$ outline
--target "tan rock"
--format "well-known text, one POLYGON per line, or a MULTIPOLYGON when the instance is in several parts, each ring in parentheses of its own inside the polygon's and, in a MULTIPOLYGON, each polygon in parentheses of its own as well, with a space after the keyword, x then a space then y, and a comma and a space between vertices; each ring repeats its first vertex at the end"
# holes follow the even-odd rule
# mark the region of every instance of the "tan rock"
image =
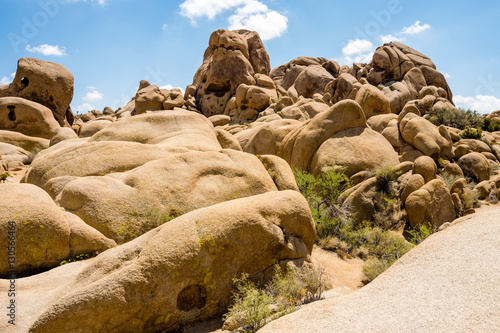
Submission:
POLYGON ((304 170, 310 170, 310 164, 314 155, 324 142, 335 134, 345 129, 357 127, 366 128, 366 120, 363 112, 359 104, 351 100, 346 100, 336 104, 327 111, 320 113, 308 122, 304 122, 302 125, 291 132, 283 139, 283 144, 278 151, 278 156, 283 158, 292 165, 304 170))
POLYGON ((329 138, 320 146, 311 160, 310 169, 313 174, 318 174, 326 171, 334 166, 335 170, 342 170, 349 176, 364 170, 374 170, 383 166, 395 166, 399 164, 398 154, 394 150, 390 143, 380 134, 368 128, 357 127, 338 132, 329 138))
POLYGON ((448 163, 445 167, 442 173, 444 176, 456 178, 464 178, 464 175, 462 170, 458 164, 454 163, 448 163))
POLYGON ((288 190, 292 190, 299 191, 295 179, 295 177, 290 167, 286 161, 277 156, 273 155, 258 155, 259 160, 260 160, 270 175, 279 191, 288 190))
POLYGON ((78 137, 82 138, 89 137, 93 136, 96 133, 112 124, 112 122, 108 120, 101 120, 97 119, 84 123, 80 128, 78 137))
POLYGON ((322 66, 318 65, 312 65, 306 67, 297 77, 294 83, 294 86, 299 96, 302 96, 306 98, 311 98, 316 93, 323 93, 325 87, 330 81, 334 80, 334 76, 326 69, 322 66))
POLYGON ((458 159, 465 155, 467 155, 471 150, 469 146, 468 145, 462 144, 463 145, 458 145, 453 151, 454 159, 458 159))
POLYGON ((453 221, 456 217, 454 205, 451 196, 450 192, 444 182, 438 179, 434 179, 426 184, 418 190, 411 193, 407 198, 405 202, 405 205, 409 222, 412 227, 424 225, 430 222, 433 228, 437 228, 444 223, 453 221))
POLYGON ((424 118, 416 115, 410 112, 406 114, 400 122, 400 132, 404 140, 418 149, 427 156, 435 157, 442 156, 446 158, 450 158, 452 154, 452 141, 448 132, 444 126, 437 127, 424 118))
POLYGON ((466 181, 464 178, 460 178, 455 181, 452 185, 450 189, 450 194, 455 194, 459 197, 461 205, 461 212, 465 212, 469 209, 473 208, 474 200, 473 194, 471 190, 470 190, 466 181))
POLYGON ((30 101, 26 99, 15 97, 0 97, 0 129, 18 132, 30 136, 38 137, 46 139, 50 139, 54 135, 56 130, 60 127, 58 123, 54 118, 51 110, 44 106, 35 102, 30 101))
MULTIPOLYGON (((228 101, 234 96, 238 87, 242 84, 250 86, 256 84, 254 74, 268 74, 270 70, 269 57, 257 33, 245 30, 231 31, 219 29, 211 34, 207 51, 206 49, 203 63, 196 73, 193 82, 197 89, 194 97, 198 108, 204 115, 209 116, 217 114, 223 114, 226 109, 228 101)), ((185 99, 190 100, 189 95, 185 99)))
POLYGON ((375 87, 371 85, 363 85, 359 90, 356 95, 355 100, 362 108, 367 119, 373 116, 381 114, 387 114, 391 113, 390 103, 386 96, 375 87))
POLYGON ((32 154, 21 148, 7 143, 0 142, 0 152, 1 160, 5 163, 16 162, 20 162, 28 165, 33 158, 32 154))
POLYGON ((380 133, 387 127, 392 120, 396 120, 398 119, 398 115, 394 114, 378 114, 380 115, 375 115, 366 120, 369 127, 376 131, 380 133))
POLYGON ((49 147, 49 140, 37 137, 27 136, 21 133, 12 131, 4 130, 0 130, 0 142, 11 144, 24 149, 29 152, 35 152, 45 149, 49 147))
POLYGON ((286 107, 281 110, 280 114, 283 118, 288 119, 293 119, 301 121, 307 120, 313 117, 322 112, 326 111, 331 107, 326 104, 322 102, 318 102, 310 99, 303 99, 290 106, 286 107))
POLYGON ((136 116, 121 120, 110 125, 95 134, 91 139, 92 142, 101 141, 128 141, 151 144, 160 143, 164 145, 183 147, 199 150, 219 150, 220 146, 215 133, 211 122, 204 116, 194 112, 176 109, 177 110, 158 112, 136 116))
POLYGON ((217 137, 217 138, 220 144, 223 149, 232 149, 240 151, 242 151, 240 144, 234 135, 233 135, 227 131, 219 128, 215 129, 217 137))
POLYGON ((410 194, 418 190, 425 185, 425 181, 421 174, 414 174, 412 175, 411 175, 406 184, 401 194, 401 202, 406 202, 406 200, 410 194))
POLYGON ((361 85, 354 76, 350 74, 344 73, 339 75, 339 76, 336 80, 336 86, 335 91, 333 97, 333 104, 338 102, 347 99, 354 99, 358 91, 361 87, 361 85))
POLYGON ((182 107, 184 104, 184 96, 181 90, 177 88, 174 88, 169 90, 167 89, 162 89, 161 91, 165 98, 162 103, 163 105, 163 109, 166 110, 172 110, 177 107, 182 107))
POLYGON ((52 116, 60 126, 64 126, 66 120, 71 126, 74 118, 70 106, 73 96, 73 87, 74 79, 72 74, 62 65, 34 58, 22 58, 18 61, 16 74, 13 81, 6 90, 0 92, 0 97, 5 97, 9 96, 23 98, 40 104, 51 110, 52 116))
POLYGON ((220 150, 220 144, 218 150, 204 151, 190 150, 173 145, 165 146, 127 142, 99 142, 79 140, 71 142, 63 142, 40 153, 25 177, 27 181, 43 187, 55 195, 58 203, 75 214, 107 237, 121 243, 128 241, 180 214, 203 207, 230 200, 277 190, 273 180, 262 164, 255 156, 231 149, 220 150), (152 210, 158 212, 152 215, 152 210))
MULTIPOLYGON (((55 204, 47 193, 35 186, 28 184, 1 184, 0 189, 3 199, 0 203, 0 223, 2 231, 2 243, 7 244, 8 231, 15 225, 15 232, 16 254, 15 267, 18 273, 28 274, 43 268, 49 268, 59 265, 60 261, 68 257, 69 251, 70 228, 62 212, 55 204)), ((9 270, 6 250, 0 253, 0 273, 4 278, 9 270)))
POLYGON ((414 161, 414 165, 413 169, 415 174, 419 174, 422 175, 426 183, 436 178, 437 170, 437 166, 433 159, 427 156, 421 156, 414 161))
POLYGON ((484 142, 479 140, 471 139, 463 139, 458 142, 458 145, 467 145, 470 149, 470 151, 479 153, 486 152, 491 153, 491 150, 489 146, 484 142))
POLYGON ((164 109, 163 102, 165 99, 165 97, 160 90, 156 85, 150 85, 137 91, 135 98, 135 114, 141 114, 147 111, 156 111, 164 109))
POLYGON ((278 153, 279 147, 285 137, 295 129, 301 125, 300 121, 289 119, 279 119, 254 128, 250 128, 235 135, 235 136, 240 143, 244 151, 256 155, 264 155, 268 154, 277 155, 278 153))
MULTIPOLYGON (((91 331, 131 330, 145 332, 173 330, 194 322, 220 315, 226 311, 231 299, 233 279, 243 273, 258 277, 275 263, 307 259, 311 252, 315 237, 314 225, 306 200, 296 191, 276 191, 254 197, 236 200, 198 210, 174 220, 126 245, 109 250, 95 258, 84 262, 69 264, 47 273, 47 283, 43 283, 44 290, 58 290, 30 304, 30 312, 38 315, 20 320, 19 325, 33 332, 62 332, 75 331, 82 327, 91 331), (90 311, 94 315, 90 316, 81 315, 90 311)), ((30 297, 41 292, 40 284, 34 284, 34 277, 23 281, 19 287, 25 290, 24 295, 30 297)))
POLYGON ((54 135, 51 139, 50 142, 50 146, 52 146, 62 141, 66 140, 77 139, 78 135, 76 134, 72 128, 64 127, 62 127, 57 129, 54 135))
POLYGON ((79 118, 84 122, 86 122, 96 119, 96 117, 93 113, 89 111, 89 112, 86 113, 81 115, 79 118))
POLYGON ((208 120, 211 121, 214 127, 217 126, 223 126, 227 124, 231 121, 231 117, 230 117, 226 115, 216 115, 209 117, 208 120))
POLYGON ((474 182, 479 183, 483 181, 488 180, 490 177, 491 166, 488 160, 485 156, 477 152, 473 152, 463 156, 458 160, 458 165, 462 168, 463 172, 466 177, 470 177, 474 182))

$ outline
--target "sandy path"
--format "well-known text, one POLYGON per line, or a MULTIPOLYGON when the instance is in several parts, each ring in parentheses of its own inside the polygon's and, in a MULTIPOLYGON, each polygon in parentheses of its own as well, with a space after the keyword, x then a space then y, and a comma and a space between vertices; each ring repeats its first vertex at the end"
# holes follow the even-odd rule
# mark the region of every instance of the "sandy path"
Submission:
POLYGON ((500 278, 500 205, 481 207, 475 214, 458 219, 448 228, 431 236, 404 256, 390 268, 365 287, 351 294, 338 298, 315 302, 291 314, 272 322, 259 331, 264 333, 323 332, 476 332, 499 332, 500 324, 500 288, 498 282, 500 278))

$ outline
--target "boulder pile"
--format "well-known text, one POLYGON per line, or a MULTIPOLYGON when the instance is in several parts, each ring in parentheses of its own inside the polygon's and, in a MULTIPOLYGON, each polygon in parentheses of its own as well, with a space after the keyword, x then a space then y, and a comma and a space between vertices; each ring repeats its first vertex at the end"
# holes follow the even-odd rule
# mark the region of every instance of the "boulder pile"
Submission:
MULTIPOLYGON (((359 223, 376 222, 380 218, 414 227, 430 224, 433 229, 442 228, 457 217, 473 213, 477 199, 496 203, 500 197, 500 133, 483 131, 481 137, 471 138, 464 131, 429 122, 425 114, 455 108, 447 81, 428 57, 401 43, 388 43, 377 49, 370 64, 354 64, 350 67, 322 58, 300 57, 271 70, 269 57, 257 32, 218 30, 211 34, 202 64, 184 93, 181 89, 162 89, 144 79, 130 102, 120 109, 94 110, 74 118, 70 106, 73 93, 73 75, 63 66, 31 58, 20 58, 14 82, 0 88, 0 173, 7 184, 0 184, 0 227, 2 244, 7 242, 8 229, 14 222, 17 234, 16 270, 25 314, 18 316, 20 330, 35 332, 106 331, 160 332, 174 330, 191 323, 222 315, 229 305, 234 278, 246 273, 259 282, 270 278, 274 265, 312 268, 311 253, 316 236, 315 225, 307 202, 299 192, 292 168, 320 175, 332 169, 344 173, 353 186, 339 197, 338 205, 359 223), (20 184, 13 182, 7 172, 30 165, 20 184), (72 263, 81 256, 93 258, 72 263)), ((6 252, 0 253, 0 286, 7 286, 10 271, 6 252)), ((487 117, 498 118, 497 111, 487 117)))

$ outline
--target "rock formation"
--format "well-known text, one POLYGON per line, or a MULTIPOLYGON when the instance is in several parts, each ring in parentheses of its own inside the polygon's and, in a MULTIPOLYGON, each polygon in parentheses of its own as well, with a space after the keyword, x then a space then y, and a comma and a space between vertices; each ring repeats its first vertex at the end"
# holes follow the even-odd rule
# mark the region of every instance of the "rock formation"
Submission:
MULTIPOLYGON (((158 332, 176 330, 188 324, 223 314, 229 305, 234 278, 247 274, 260 283, 271 277, 273 265, 312 267, 311 252, 316 236, 312 214, 295 181, 292 167, 322 176, 333 168, 348 177, 352 186, 337 199, 338 209, 351 214, 353 225, 370 224, 387 229, 428 226, 432 229, 444 228, 458 216, 473 213, 475 199, 499 202, 500 132, 475 132, 474 140, 466 137, 468 132, 429 122, 426 114, 454 108, 450 87, 428 57, 400 43, 388 43, 377 49, 370 64, 353 64, 351 68, 323 58, 299 57, 271 71, 269 56, 257 32, 218 30, 212 33, 202 64, 184 94, 181 89, 163 89, 142 79, 135 95, 122 109, 93 110, 74 119, 69 106, 73 92, 73 76, 63 66, 30 58, 20 58, 14 83, 0 87, 0 174, 5 184, 0 184, 0 242, 6 243, 10 223, 16 222, 18 235, 17 271, 26 278, 19 279, 20 297, 27 314, 19 317, 20 330, 34 332, 103 331, 158 332), (8 171, 27 169, 21 184, 13 183, 8 171), (96 256, 88 260, 58 265, 82 256, 96 256)), ((0 276, 8 277, 6 252, 0 253, 0 276)), ((0 287, 7 287, 7 280, 0 280, 0 287)), ((498 118, 494 111, 488 119, 498 118)))

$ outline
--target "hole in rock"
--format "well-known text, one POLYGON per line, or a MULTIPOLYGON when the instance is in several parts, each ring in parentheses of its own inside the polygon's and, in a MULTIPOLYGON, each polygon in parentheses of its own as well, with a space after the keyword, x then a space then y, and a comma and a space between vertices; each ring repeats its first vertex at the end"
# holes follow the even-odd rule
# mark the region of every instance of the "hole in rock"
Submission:
POLYGON ((27 87, 29 84, 29 79, 27 77, 23 77, 22 79, 21 77, 21 83, 23 87, 23 89, 27 87))
POLYGON ((7 107, 9 110, 8 119, 11 121, 16 121, 15 108, 15 106, 11 105, 7 106, 7 107))
POLYGON ((227 82, 223 83, 210 83, 206 89, 206 93, 211 94, 213 94, 217 97, 222 97, 232 88, 228 80, 227 82))
POLYGON ((202 286, 198 285, 191 285, 184 288, 179 294, 177 298, 177 308, 182 311, 189 311, 193 309, 200 309, 204 307, 206 303, 206 288, 202 286))

